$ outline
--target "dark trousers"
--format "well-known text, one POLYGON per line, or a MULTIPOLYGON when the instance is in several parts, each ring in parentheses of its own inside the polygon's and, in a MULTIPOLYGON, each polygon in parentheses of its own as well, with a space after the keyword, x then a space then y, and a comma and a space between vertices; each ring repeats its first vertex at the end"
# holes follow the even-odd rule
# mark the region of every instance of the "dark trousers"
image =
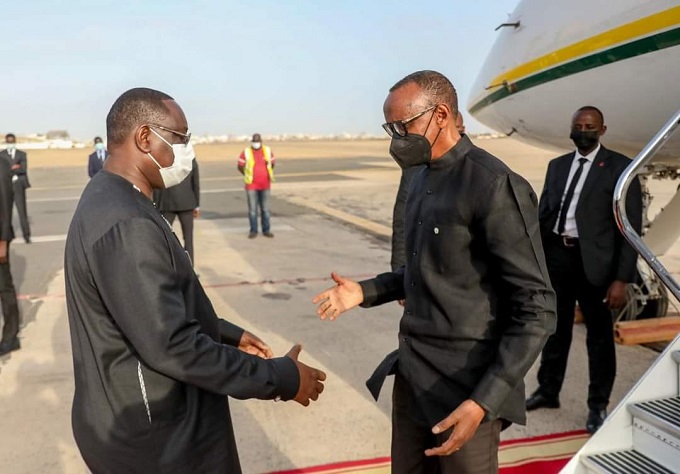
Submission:
POLYGON ((616 362, 612 314, 602 299, 606 298, 607 287, 596 287, 588 282, 584 270, 579 246, 565 247, 557 235, 545 241, 545 252, 549 274, 557 299, 557 330, 548 340, 543 349, 538 377, 541 392, 550 397, 557 397, 563 384, 572 337, 575 305, 577 300, 582 311, 587 331, 587 346, 589 365, 588 407, 592 409, 606 409, 612 389, 616 372, 616 362))
POLYGON ((442 444, 451 434, 451 430, 435 436, 431 431, 432 426, 428 426, 417 413, 411 390, 407 381, 397 373, 393 391, 392 441, 391 452, 392 462, 391 473, 399 474, 498 474, 498 449, 500 440, 501 420, 495 420, 481 424, 473 437, 458 451, 451 455, 429 457, 425 456, 424 451, 442 444))
POLYGON ((0 299, 3 313, 4 325, 2 335, 2 341, 9 341, 17 337, 20 323, 17 299, 9 262, 9 243, 8 246, 8 262, 0 264, 0 299))
POLYGON ((194 213, 193 209, 188 211, 163 211, 162 213, 166 220, 172 225, 176 216, 179 218, 184 242, 184 247, 190 258, 193 266, 194 258, 193 233, 194 217, 194 213))
POLYGON ((26 191, 25 177, 19 176, 18 180, 13 183, 14 199, 22 231, 22 234, 25 239, 30 237, 31 233, 27 214, 26 191))

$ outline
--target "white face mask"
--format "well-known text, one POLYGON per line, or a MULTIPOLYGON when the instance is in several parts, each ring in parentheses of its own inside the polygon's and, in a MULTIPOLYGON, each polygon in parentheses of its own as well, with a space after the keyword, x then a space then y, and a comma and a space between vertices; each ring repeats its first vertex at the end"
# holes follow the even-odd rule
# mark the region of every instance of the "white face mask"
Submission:
POLYGON ((262 144, 261 142, 252 142, 251 145, 253 149, 257 150, 261 148, 262 144))
POLYGON ((154 163, 158 166, 162 180, 166 189, 177 185, 186 179, 191 172, 192 168, 192 162, 195 156, 192 143, 186 144, 170 144, 152 128, 151 131, 172 148, 174 156, 173 164, 169 167, 163 168, 150 153, 147 153, 154 163))

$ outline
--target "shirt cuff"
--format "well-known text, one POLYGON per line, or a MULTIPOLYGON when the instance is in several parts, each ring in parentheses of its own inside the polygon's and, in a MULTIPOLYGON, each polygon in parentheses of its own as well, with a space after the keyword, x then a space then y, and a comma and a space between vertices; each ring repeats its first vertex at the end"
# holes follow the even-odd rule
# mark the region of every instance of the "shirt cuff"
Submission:
POLYGON ((359 307, 366 308, 370 308, 377 298, 377 287, 375 279, 371 279, 358 282, 361 287, 363 294, 363 300, 359 307))
POLYGON ((237 348, 245 331, 244 329, 230 322, 220 318, 219 321, 219 332, 222 343, 232 346, 237 348))
POLYGON ((285 401, 293 399, 299 390, 300 378, 297 366, 291 358, 286 356, 280 358, 272 359, 278 378, 278 386, 279 390, 276 398, 285 401))
POLYGON ((481 406, 487 413, 486 419, 494 419, 498 418, 500 409, 513 388, 506 381, 501 378, 491 374, 487 374, 479 383, 469 398, 481 406))

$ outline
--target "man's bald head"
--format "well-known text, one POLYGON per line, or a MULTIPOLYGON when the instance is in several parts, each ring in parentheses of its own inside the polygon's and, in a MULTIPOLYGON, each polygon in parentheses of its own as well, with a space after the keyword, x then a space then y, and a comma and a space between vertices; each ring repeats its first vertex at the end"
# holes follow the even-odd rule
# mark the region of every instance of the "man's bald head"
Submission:
POLYGON ((576 119, 580 115, 592 115, 597 123, 598 126, 601 127, 604 125, 604 117, 602 111, 596 107, 591 105, 587 105, 578 109, 574 114, 572 120, 576 119))
POLYGON ((133 88, 124 93, 113 103, 106 120, 108 143, 112 145, 119 145, 125 142, 130 133, 142 125, 152 123, 159 124, 168 116, 168 110, 165 101, 175 100, 170 96, 160 91, 147 88, 133 88))

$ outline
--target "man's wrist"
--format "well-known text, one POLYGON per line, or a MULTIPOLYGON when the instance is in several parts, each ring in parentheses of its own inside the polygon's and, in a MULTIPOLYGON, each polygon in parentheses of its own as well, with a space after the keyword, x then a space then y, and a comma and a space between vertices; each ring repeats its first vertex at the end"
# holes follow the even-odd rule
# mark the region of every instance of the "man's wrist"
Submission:
POLYGON ((479 402, 473 399, 468 399, 468 401, 472 403, 474 407, 479 409, 481 415, 484 417, 489 413, 489 409, 479 402))

